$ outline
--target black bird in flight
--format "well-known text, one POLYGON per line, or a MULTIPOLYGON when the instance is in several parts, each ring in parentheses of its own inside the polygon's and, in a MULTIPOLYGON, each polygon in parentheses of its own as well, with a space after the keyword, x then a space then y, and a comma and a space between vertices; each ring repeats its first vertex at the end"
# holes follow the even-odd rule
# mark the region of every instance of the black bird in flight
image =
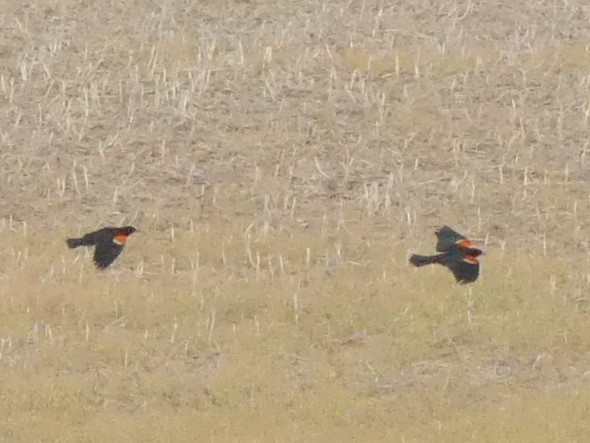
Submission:
POLYGON ((120 255, 130 235, 138 230, 132 226, 125 226, 123 227, 105 227, 96 231, 88 233, 80 238, 70 238, 65 241, 69 248, 76 248, 80 246, 95 246, 93 260, 97 268, 101 270, 106 268, 114 262, 116 258, 120 255))
POLYGON ((435 232, 437 239, 436 250, 439 254, 429 256, 414 254, 409 259, 410 263, 417 267, 420 267, 431 264, 439 264, 448 268, 453 274, 457 282, 461 284, 470 283, 476 281, 479 275, 480 267, 479 256, 483 255, 483 251, 475 247, 472 241, 445 225, 435 232))

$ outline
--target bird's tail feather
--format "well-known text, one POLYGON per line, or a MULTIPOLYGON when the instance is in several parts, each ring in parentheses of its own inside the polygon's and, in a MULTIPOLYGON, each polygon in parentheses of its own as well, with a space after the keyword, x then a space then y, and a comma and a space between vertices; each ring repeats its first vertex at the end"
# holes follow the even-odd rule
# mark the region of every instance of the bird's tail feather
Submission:
POLYGON ((70 238, 66 240, 67 246, 70 248, 76 248, 80 246, 84 245, 82 238, 70 238))
POLYGON ((414 254, 409 258, 410 263, 417 267, 421 267, 427 265, 440 262, 439 261, 439 257, 438 255, 428 256, 414 254))

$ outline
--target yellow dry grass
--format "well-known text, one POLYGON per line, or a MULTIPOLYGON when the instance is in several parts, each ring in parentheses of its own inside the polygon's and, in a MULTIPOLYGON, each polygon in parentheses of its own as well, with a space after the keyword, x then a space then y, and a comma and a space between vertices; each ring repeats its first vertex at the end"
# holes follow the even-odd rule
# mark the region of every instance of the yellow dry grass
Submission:
POLYGON ((111 442, 115 441, 320 442, 588 441, 590 338, 588 315, 590 202, 588 198, 589 43, 586 33, 590 10, 581 1, 552 5, 550 24, 542 13, 546 2, 411 2, 335 1, 326 3, 277 1, 163 2, 89 2, 44 0, 33 2, 6 2, 0 16, 0 345, 0 441, 111 442), (433 250, 433 228, 444 222, 485 243, 484 276, 472 286, 457 286, 442 268, 410 269, 408 252, 433 250), (89 251, 65 249, 64 239, 107 224, 133 223, 140 228, 114 267, 101 274, 92 268, 89 251))

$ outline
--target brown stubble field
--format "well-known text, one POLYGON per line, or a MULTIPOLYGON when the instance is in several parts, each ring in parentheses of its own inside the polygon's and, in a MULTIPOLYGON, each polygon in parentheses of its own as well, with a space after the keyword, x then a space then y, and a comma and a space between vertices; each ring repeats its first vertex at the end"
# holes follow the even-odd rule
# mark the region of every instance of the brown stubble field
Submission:
POLYGON ((588 441, 590 434, 589 216, 590 9, 584 2, 350 1, 143 1, 7 1, 0 10, 0 442, 225 441, 498 442, 588 441), (456 286, 449 273, 440 268, 412 269, 406 264, 409 251, 433 251, 435 227, 445 222, 485 243, 484 276, 471 287, 456 286), (104 225, 126 223, 140 227, 114 268, 100 274, 92 268, 89 252, 66 250, 64 238, 104 225))

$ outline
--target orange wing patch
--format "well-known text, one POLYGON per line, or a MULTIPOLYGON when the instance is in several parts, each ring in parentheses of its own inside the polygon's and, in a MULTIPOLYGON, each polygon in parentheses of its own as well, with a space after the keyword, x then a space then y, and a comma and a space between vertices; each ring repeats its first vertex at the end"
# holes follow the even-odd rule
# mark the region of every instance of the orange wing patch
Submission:
POLYGON ((479 262, 478 258, 474 256, 468 256, 470 255, 463 257, 463 261, 470 264, 479 264, 479 262))
POLYGON ((113 242, 118 245, 122 246, 126 244, 128 237, 127 235, 118 235, 114 237, 113 242))
POLYGON ((467 239, 463 239, 456 242, 456 245, 460 247, 466 248, 470 248, 473 246, 473 242, 472 241, 467 239))

